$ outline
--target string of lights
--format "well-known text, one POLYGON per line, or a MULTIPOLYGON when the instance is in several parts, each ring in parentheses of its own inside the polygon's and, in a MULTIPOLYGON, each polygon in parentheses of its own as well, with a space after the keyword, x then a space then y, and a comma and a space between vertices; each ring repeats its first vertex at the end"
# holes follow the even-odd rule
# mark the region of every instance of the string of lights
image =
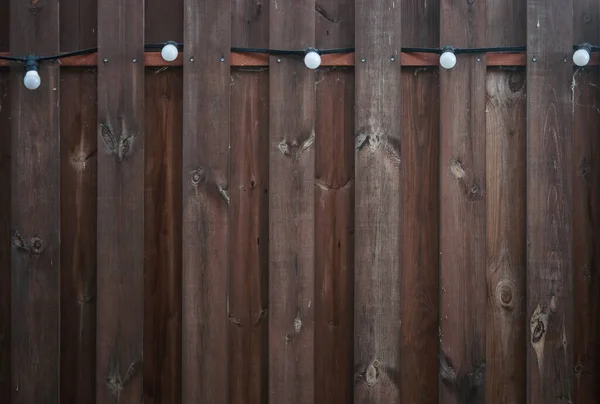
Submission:
MULTIPOLYGON (((456 48, 448 46, 440 48, 414 47, 400 47, 400 53, 427 53, 440 55, 439 62, 441 67, 445 69, 452 69, 457 63, 456 55, 463 54, 506 53, 526 52, 526 46, 512 46, 469 48, 456 48)), ((5 60, 25 64, 24 86, 32 91, 40 87, 41 81, 38 71, 40 62, 47 61, 55 61, 60 59, 96 53, 99 48, 87 48, 49 56, 38 56, 34 55, 24 56, 10 56, 0 55, 0 60, 5 60)), ((230 52, 243 53, 258 53, 276 56, 297 56, 302 57, 307 68, 316 70, 321 64, 321 55, 354 53, 355 48, 343 48, 321 49, 309 48, 297 50, 288 50, 242 47, 232 47, 230 52)), ((184 44, 179 42, 168 41, 164 43, 145 44, 144 48, 148 51, 160 51, 163 59, 169 63, 177 59, 179 52, 183 50, 184 44)), ((573 63, 579 67, 587 66, 591 58, 591 53, 600 51, 600 46, 585 43, 573 46, 573 63)))

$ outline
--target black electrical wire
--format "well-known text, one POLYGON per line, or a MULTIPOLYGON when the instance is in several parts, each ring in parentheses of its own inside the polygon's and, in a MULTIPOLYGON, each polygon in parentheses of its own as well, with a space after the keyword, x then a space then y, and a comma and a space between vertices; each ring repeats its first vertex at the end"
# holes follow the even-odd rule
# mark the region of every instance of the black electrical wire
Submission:
MULTIPOLYGON (((526 46, 500 46, 496 47, 466 48, 456 48, 448 47, 438 48, 416 47, 401 47, 399 51, 407 53, 423 53, 440 54, 446 51, 450 51, 457 54, 498 53, 522 52, 526 51, 526 46)), ((334 54, 342 54, 355 52, 355 48, 345 48, 317 49, 309 48, 297 50, 290 50, 244 47, 232 47, 230 52, 245 53, 262 53, 277 56, 283 56, 287 55, 298 56, 302 56, 311 50, 321 55, 334 54)), ((49 56, 36 56, 34 55, 22 57, 0 55, 0 60, 4 60, 25 63, 29 60, 42 61, 52 61, 64 58, 89 54, 96 53, 99 48, 88 48, 49 56)), ((145 50, 161 50, 165 45, 170 43, 176 46, 179 50, 183 49, 184 43, 170 41, 163 43, 152 43, 143 45, 145 50)), ((572 46, 574 50, 584 47, 590 50, 590 52, 600 52, 600 45, 580 44, 572 46)))

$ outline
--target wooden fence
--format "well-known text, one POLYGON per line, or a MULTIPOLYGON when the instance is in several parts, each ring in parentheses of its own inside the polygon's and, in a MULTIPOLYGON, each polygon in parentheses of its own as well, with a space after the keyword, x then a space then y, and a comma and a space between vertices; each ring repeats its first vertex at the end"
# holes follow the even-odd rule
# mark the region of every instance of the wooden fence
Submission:
POLYGON ((0 73, 0 404, 98 403, 309 404, 315 403, 504 404, 600 403, 600 78, 597 58, 586 68, 575 69, 571 60, 574 43, 600 43, 600 7, 597 0, 371 0, 59 0, 0 0, 0 53, 46 55, 98 46, 98 54, 41 64, 41 87, 35 91, 24 89, 22 66, 3 63, 0 73), (355 54, 328 58, 318 71, 308 70, 299 58, 230 54, 230 46, 286 49, 356 47, 355 54), (455 69, 438 70, 436 56, 400 54, 399 47, 444 47, 527 46, 526 53, 510 55, 460 54, 455 69), (161 62, 157 54, 144 53, 145 42, 184 41, 184 53, 173 63, 161 62))

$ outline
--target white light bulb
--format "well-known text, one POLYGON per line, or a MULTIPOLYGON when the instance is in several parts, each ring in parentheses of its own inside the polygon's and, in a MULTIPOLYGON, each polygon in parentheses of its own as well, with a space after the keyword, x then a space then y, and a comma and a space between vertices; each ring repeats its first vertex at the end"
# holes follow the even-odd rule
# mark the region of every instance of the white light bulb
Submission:
POLYGON ((23 82, 25 87, 30 90, 35 90, 40 87, 41 81, 40 76, 36 70, 30 70, 26 72, 23 82))
POLYGON ((178 50, 177 48, 174 44, 168 43, 162 48, 161 53, 161 55, 164 60, 168 62, 172 62, 176 59, 178 55, 178 50))
POLYGON ((446 51, 441 54, 440 59, 439 61, 441 66, 445 69, 451 69, 455 66, 457 61, 456 57, 454 53, 450 51, 446 51))
POLYGON ((577 66, 581 67, 585 66, 589 63, 590 59, 590 54, 587 49, 582 48, 573 53, 573 61, 577 66))
POLYGON ((310 51, 305 55, 304 62, 306 66, 310 69, 316 69, 320 66, 321 62, 321 58, 319 54, 318 53, 314 51, 310 51))

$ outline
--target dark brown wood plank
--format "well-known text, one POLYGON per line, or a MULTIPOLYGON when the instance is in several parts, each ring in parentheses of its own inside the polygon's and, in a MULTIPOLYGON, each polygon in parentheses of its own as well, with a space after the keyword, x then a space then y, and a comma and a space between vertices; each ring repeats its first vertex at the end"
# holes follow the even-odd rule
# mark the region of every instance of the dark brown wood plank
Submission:
MULTIPOLYGON (((11 163, 10 156, 11 152, 10 135, 11 128, 10 123, 9 73, 9 69, 0 69, 0 183, 5 184, 0 200, 0 402, 10 403, 11 380, 10 323, 10 290, 11 280, 10 276, 11 268, 10 258, 11 254, 10 243, 11 217, 11 192, 10 188, 11 174, 11 163)), ((5 11, 0 16, 0 52, 5 52, 9 50, 10 32, 9 13, 10 0, 0 0, 0 9, 5 11)))
POLYGON ((359 404, 390 402, 398 402, 401 396, 399 387, 401 328, 400 308, 402 223, 401 205, 402 197, 401 170, 401 101, 402 93, 399 50, 401 42, 401 7, 392 0, 374 2, 356 1, 355 6, 355 37, 356 45, 355 74, 355 233, 355 284, 354 403, 359 404))
MULTIPOLYGON (((41 86, 35 91, 27 90, 23 84, 24 69, 16 67, 11 70, 11 173, 12 185, 11 206, 12 233, 11 280, 11 348, 12 370, 12 403, 59 403, 59 280, 60 276, 59 169, 59 74, 57 66, 51 63, 45 63, 40 66, 41 86)), ((36 2, 25 3, 15 0, 10 3, 10 47, 13 53, 20 55, 57 53, 59 46, 59 10, 58 1, 50 0, 41 5, 36 2)))
POLYGON ((315 396, 314 403, 353 403, 353 368, 354 300, 353 296, 354 284, 354 87, 354 72, 350 69, 324 69, 318 72, 316 92, 317 106, 315 130, 315 224, 315 302, 314 307, 315 329, 315 396))
MULTIPOLYGON (((575 71, 572 83, 574 116, 573 163, 572 168, 573 190, 573 271, 574 319, 574 403, 588 403, 600 402, 600 348, 598 344, 600 337, 600 241, 600 229, 598 225, 600 217, 600 139, 597 134, 600 123, 600 115, 597 108, 600 104, 600 76, 597 68, 586 68, 575 71)), ((600 39, 600 9, 596 0, 580 0, 573 3, 574 11, 574 43, 586 42, 598 43, 600 39)))
POLYGON ((140 0, 108 0, 98 3, 98 62, 98 161, 97 252, 97 340, 96 401, 100 403, 136 403, 142 401, 143 326, 144 246, 144 78, 143 60, 144 26, 142 9, 145 4, 140 0))
MULTIPOLYGON (((325 403, 352 403, 353 396, 354 306, 354 241, 354 72, 353 68, 323 68, 317 73, 316 98, 315 144, 315 244, 314 337, 315 383, 314 402, 325 403)), ((316 15, 316 28, 315 43, 318 48, 352 47, 354 43, 354 1, 341 0, 327 1, 317 0, 315 5, 316 15)))
MULTIPOLYGON (((513 72, 496 69, 489 70, 487 75, 486 124, 486 257, 488 299, 486 320, 486 402, 490 404, 505 403, 524 404, 526 400, 526 354, 524 341, 526 337, 525 305, 526 296, 525 183, 526 113, 526 94, 525 73, 523 69, 513 72)), ((486 7, 487 41, 490 46, 518 46, 526 43, 526 3, 519 0, 508 0, 500 2, 489 2, 486 7)))
MULTIPOLYGON (((309 404, 314 402, 314 237, 316 228, 314 219, 315 107, 315 72, 306 68, 301 59, 293 57, 271 57, 270 62, 270 82, 269 215, 269 403, 309 404)), ((277 49, 300 49, 315 45, 315 0, 283 0, 270 3, 270 47, 277 49)))
POLYGON ((182 351, 183 361, 182 402, 225 404, 227 399, 228 352, 228 320, 227 316, 228 248, 229 163, 230 101, 230 29, 231 23, 230 0, 184 0, 184 38, 186 46, 184 55, 183 154, 182 190, 183 194, 182 252, 183 256, 182 270, 183 286, 182 351))
POLYGON ((96 320, 96 281, 97 145, 97 125, 96 70, 67 68, 61 72, 60 110, 61 138, 60 154, 61 164, 61 330, 60 338, 61 350, 60 370, 61 382, 61 402, 95 402, 96 320))
MULTIPOLYGON (((230 259, 229 268, 229 404, 260 404, 268 402, 268 299, 269 295, 268 252, 269 238, 268 234, 269 106, 269 79, 266 69, 258 67, 250 70, 234 69, 231 74, 231 126, 230 141, 231 151, 230 168, 231 188, 229 252, 230 259)), ((234 0, 232 6, 231 42, 235 46, 269 48, 269 6, 260 1, 234 0)))
MULTIPOLYGON (((95 68, 68 68, 61 71, 60 105, 60 193, 61 263, 60 286, 60 388, 61 402, 95 402, 96 340, 96 285, 97 155, 97 85, 95 68)), ((63 0, 60 9, 60 51, 69 51, 97 46, 97 1, 80 2, 75 0, 63 0)))
POLYGON ((144 318, 144 403, 179 403, 181 398, 181 176, 182 101, 183 91, 182 69, 177 68, 152 68, 146 70, 145 89, 145 121, 146 125, 145 162, 145 245, 144 318))
POLYGON ((11 128, 10 113, 11 113, 9 92, 10 82, 8 69, 0 69, 0 182, 3 186, 3 190, 0 196, 0 403, 10 403, 11 381, 10 320, 11 280, 11 252, 10 248, 11 228, 11 189, 10 185, 11 177, 11 128))
POLYGON ((229 402, 233 404, 258 404, 268 402, 268 243, 268 146, 269 110, 268 97, 269 81, 267 72, 249 72, 233 70, 232 75, 231 98, 231 190, 230 229, 229 334, 229 402))
MULTIPOLYGON (((439 395, 438 371, 439 317, 439 129, 439 77, 437 69, 410 69, 403 66, 402 83, 402 151, 404 166, 401 172, 401 234, 405 235, 401 240, 401 314, 402 324, 400 383, 401 403, 437 404, 439 395)), ((416 0, 402 1, 402 42, 408 46, 438 47, 439 43, 439 0, 425 2, 416 0)))
POLYGON ((438 378, 439 308, 439 251, 438 247, 439 209, 439 81, 436 71, 419 72, 411 69, 402 73, 402 118, 404 123, 402 127, 403 139, 402 150, 405 164, 402 174, 402 234, 410 235, 402 238, 401 307, 402 329, 400 382, 402 403, 438 403, 438 378))
POLYGON ((527 402, 531 404, 546 404, 572 402, 574 377, 573 370, 573 261, 572 198, 573 118, 572 89, 573 71, 571 62, 573 33, 573 0, 559 0, 548 2, 537 0, 528 0, 527 5, 527 173, 526 177, 527 195, 527 225, 526 229, 527 251, 527 319, 529 325, 527 335, 527 402))
MULTIPOLYGON (((183 104, 183 70, 178 67, 163 68, 147 68, 145 75, 145 191, 144 223, 145 229, 144 280, 144 362, 143 374, 144 403, 181 403, 181 287, 181 238, 181 171, 183 104)), ((145 43, 160 43, 183 40, 183 0, 160 1, 156 0, 145 0, 145 43)))
MULTIPOLYGON (((485 170, 485 55, 459 55, 457 64, 452 70, 440 70, 440 145, 441 149, 440 172, 440 319, 440 376, 442 383, 440 394, 440 404, 484 403, 485 399, 486 309, 486 294, 485 253, 486 249, 485 170)), ((484 2, 464 2, 457 4, 450 0, 441 0, 441 16, 440 46, 477 47, 485 45, 485 25, 486 11, 484 2)))
POLYGON ((525 138, 526 130, 525 75, 524 71, 511 72, 489 71, 487 78, 486 165, 487 211, 486 230, 487 252, 487 281, 488 301, 487 310, 486 377, 487 403, 525 403, 526 393, 525 374, 526 370, 525 341, 525 281, 526 273, 525 258, 525 138))

